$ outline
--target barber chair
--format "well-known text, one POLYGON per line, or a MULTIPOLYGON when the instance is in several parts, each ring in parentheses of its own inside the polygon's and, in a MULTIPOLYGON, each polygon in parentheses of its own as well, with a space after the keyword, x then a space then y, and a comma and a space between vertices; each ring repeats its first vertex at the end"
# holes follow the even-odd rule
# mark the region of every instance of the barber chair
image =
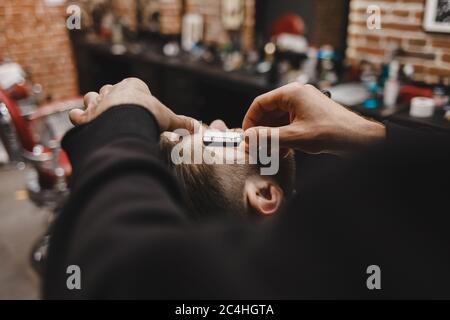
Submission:
MULTIPOLYGON (((23 108, 4 91, 0 89, 0 134, 11 160, 17 163, 27 163, 29 168, 26 179, 26 187, 29 199, 39 207, 44 207, 56 214, 63 204, 68 194, 67 186, 71 175, 71 166, 66 154, 60 149, 60 141, 62 137, 72 126, 69 120, 68 113, 71 109, 80 107, 84 104, 82 98, 78 98, 54 103, 38 108, 23 108)), ((48 234, 37 242, 32 252, 31 260, 33 267, 40 273, 46 257, 49 238, 48 234)))
POLYGON ((59 142, 64 133, 71 128, 67 113, 74 108, 80 107, 84 104, 80 98, 54 103, 41 107, 27 114, 23 114, 18 104, 4 91, 0 89, 0 114, 3 131, 3 138, 8 153, 17 155, 12 157, 16 159, 18 152, 25 163, 31 167, 31 173, 27 180, 27 190, 30 198, 38 207, 45 207, 55 211, 61 206, 67 193, 67 183, 71 174, 71 166, 65 153, 61 151, 59 142))

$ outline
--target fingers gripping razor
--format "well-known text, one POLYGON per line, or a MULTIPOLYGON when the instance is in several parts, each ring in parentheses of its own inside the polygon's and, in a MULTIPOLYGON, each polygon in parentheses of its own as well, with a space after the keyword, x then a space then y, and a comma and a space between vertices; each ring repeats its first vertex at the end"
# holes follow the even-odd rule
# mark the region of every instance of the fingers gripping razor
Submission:
POLYGON ((206 146, 211 146, 224 147, 228 146, 237 147, 242 143, 243 139, 243 135, 239 133, 235 132, 223 132, 207 130, 203 137, 203 144, 206 146))

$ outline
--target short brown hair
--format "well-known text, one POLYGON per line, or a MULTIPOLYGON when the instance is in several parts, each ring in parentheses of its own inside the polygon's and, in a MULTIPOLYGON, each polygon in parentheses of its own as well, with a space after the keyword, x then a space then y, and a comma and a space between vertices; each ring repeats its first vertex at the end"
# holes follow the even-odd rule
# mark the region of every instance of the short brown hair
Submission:
MULTIPOLYGON (((219 165, 199 164, 186 164, 174 165, 171 159, 171 153, 173 148, 176 144, 165 137, 161 137, 161 148, 163 152, 164 160, 174 173, 180 184, 188 205, 189 210, 196 216, 201 217, 207 217, 219 215, 238 214, 244 216, 247 210, 243 193, 245 182, 249 177, 260 174, 261 165, 243 164, 223 164, 219 165)), ((294 191, 294 184, 296 167, 293 152, 280 160, 280 165, 278 173, 271 177, 267 177, 278 184, 283 191, 286 200, 291 197, 294 191)))

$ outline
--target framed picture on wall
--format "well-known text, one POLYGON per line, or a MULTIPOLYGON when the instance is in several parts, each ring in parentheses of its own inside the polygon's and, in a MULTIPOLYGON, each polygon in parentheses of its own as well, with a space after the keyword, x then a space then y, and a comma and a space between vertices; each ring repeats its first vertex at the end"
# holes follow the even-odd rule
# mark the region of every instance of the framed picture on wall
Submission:
POLYGON ((424 22, 423 24, 425 31, 432 32, 446 33, 450 33, 450 0, 427 0, 425 8, 424 22))

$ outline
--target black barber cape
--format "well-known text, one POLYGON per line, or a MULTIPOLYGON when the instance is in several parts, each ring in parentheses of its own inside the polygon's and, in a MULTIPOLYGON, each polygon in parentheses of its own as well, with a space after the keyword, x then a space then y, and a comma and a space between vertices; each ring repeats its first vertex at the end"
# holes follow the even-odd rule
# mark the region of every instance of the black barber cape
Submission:
POLYGON ((43 297, 51 299, 84 298, 215 299, 384 298, 450 298, 450 144, 446 138, 422 132, 418 133, 388 124, 388 137, 386 142, 336 166, 323 168, 322 173, 306 184, 284 213, 260 223, 213 219, 208 222, 198 222, 185 211, 181 193, 174 178, 160 159, 158 126, 152 114, 138 106, 118 106, 106 112, 91 123, 76 128, 67 134, 62 144, 74 166, 70 197, 53 228, 48 263, 43 286, 43 297), (68 290, 67 285, 67 268, 72 265, 80 266, 82 290, 68 290), (379 266, 381 290, 369 290, 367 284, 373 265, 379 266))

